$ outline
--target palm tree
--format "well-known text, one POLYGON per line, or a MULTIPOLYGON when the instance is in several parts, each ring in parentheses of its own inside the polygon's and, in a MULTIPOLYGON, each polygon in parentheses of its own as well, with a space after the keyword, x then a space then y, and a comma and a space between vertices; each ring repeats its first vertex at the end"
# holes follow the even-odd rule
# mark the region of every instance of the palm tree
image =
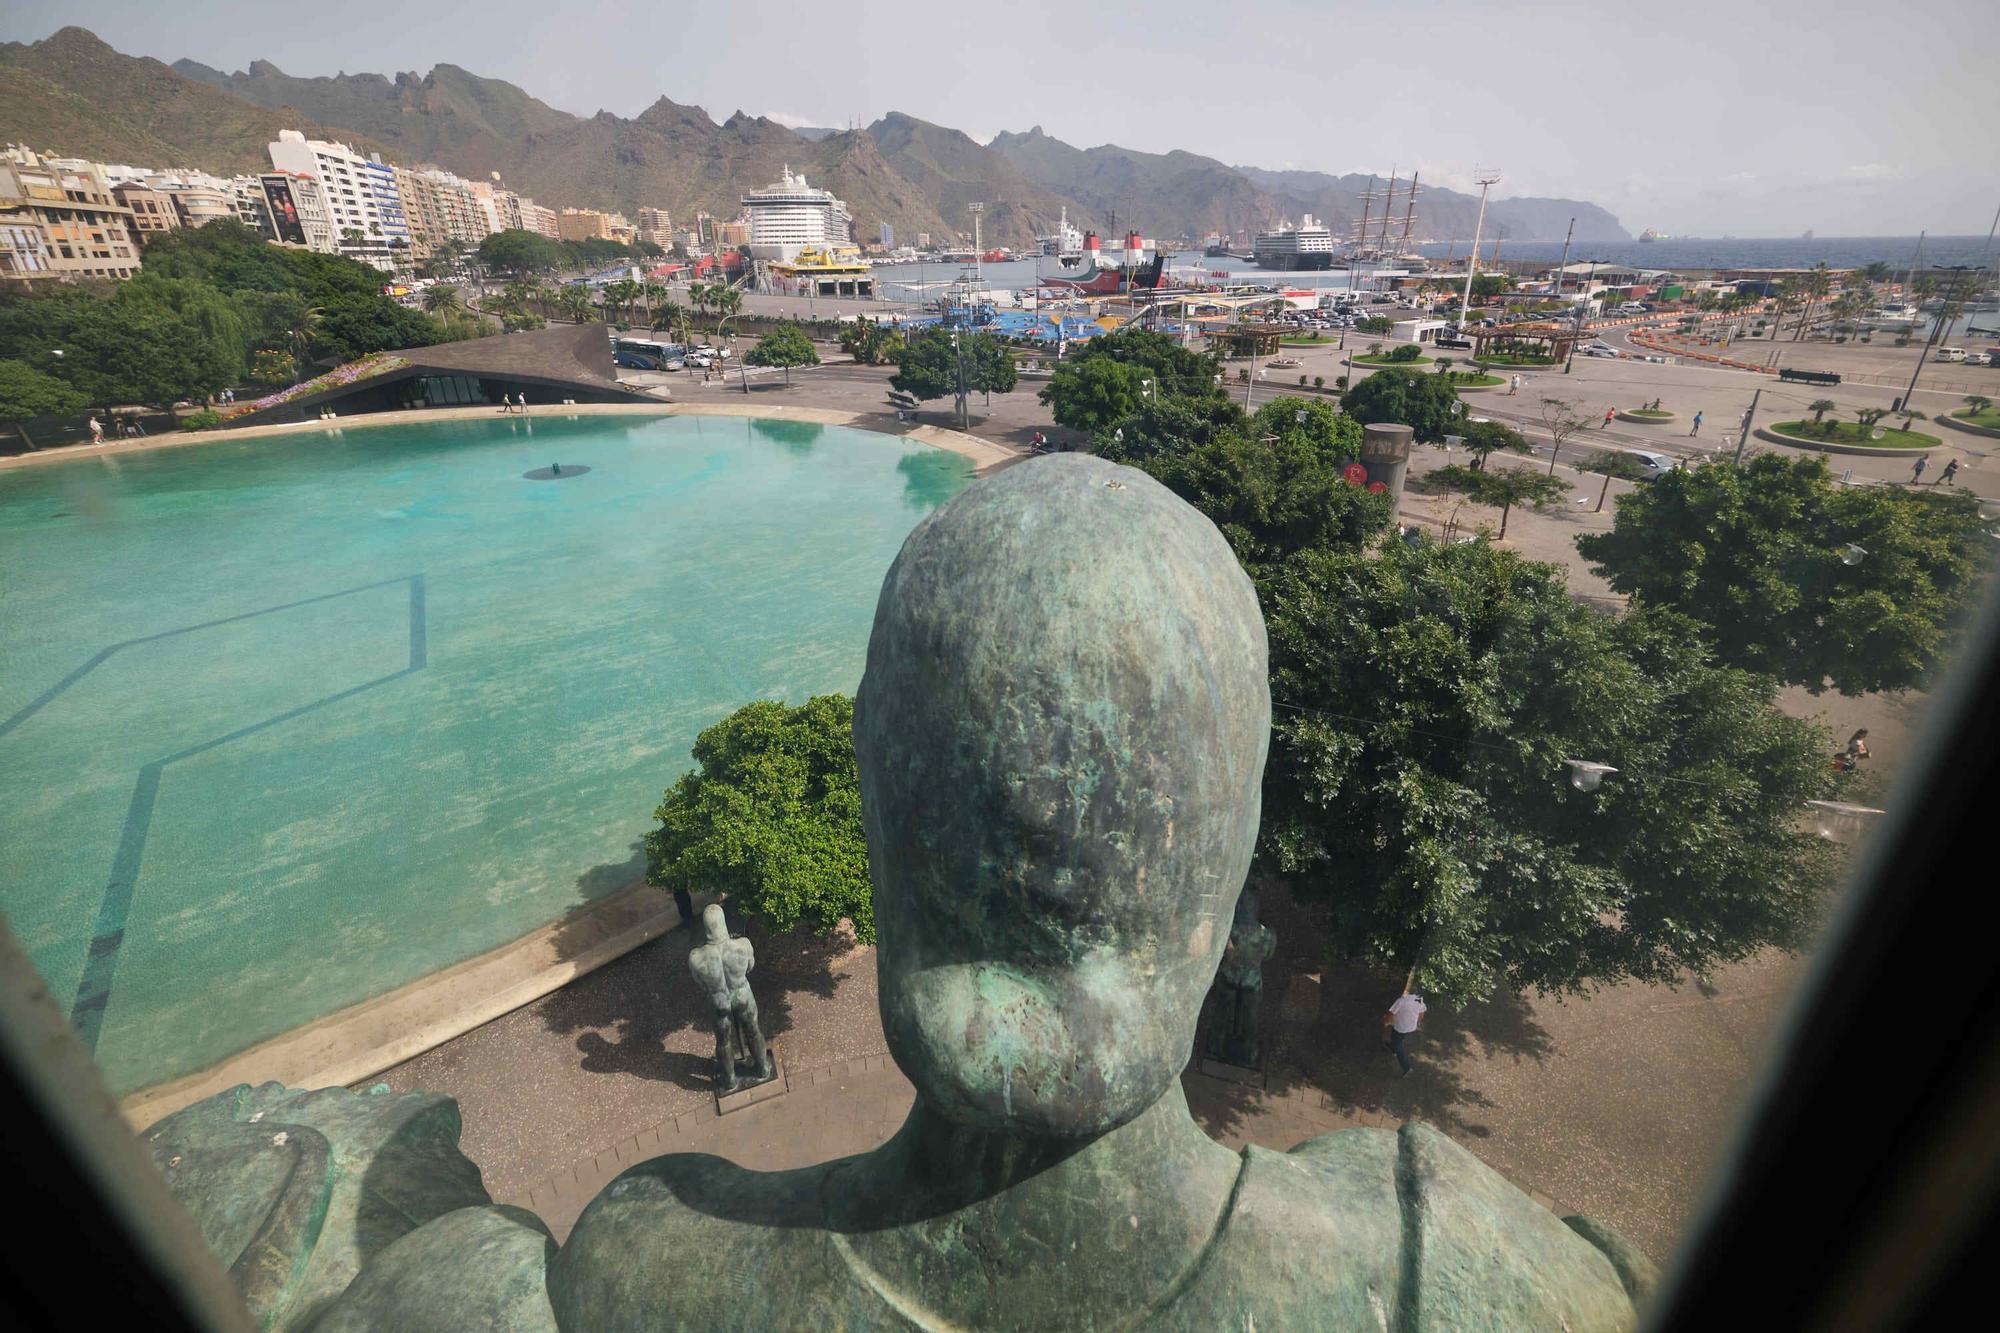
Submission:
POLYGON ((1794 341, 1800 340, 1809 326, 1812 310, 1817 301, 1825 297, 1830 290, 1831 276, 1825 261, 1819 261, 1800 282, 1800 290, 1804 300, 1804 308, 1794 335, 1794 341))
POLYGON ((464 302, 457 287, 451 284, 435 283, 423 292, 422 303, 427 312, 436 315, 447 315, 455 313, 464 308, 464 302))
POLYGON ((630 308, 636 301, 642 289, 640 284, 629 279, 623 279, 607 285, 603 290, 602 297, 607 312, 612 313, 623 311, 629 320, 630 308))
POLYGON ((293 355, 295 375, 294 383, 303 378, 302 371, 308 360, 323 312, 320 307, 308 307, 301 311, 292 328, 285 331, 283 336, 293 355))
POLYGON ((1833 400, 1823 398, 1812 401, 1808 406, 1813 413, 1813 420, 1815 424, 1822 423, 1825 412, 1837 410, 1837 405, 1833 400))
POLYGON ((574 322, 580 324, 588 321, 596 312, 596 306, 587 288, 577 284, 564 285, 556 299, 556 306, 574 322))
POLYGON ((678 326, 685 330, 686 310, 679 304, 669 300, 662 300, 652 307, 650 315, 650 328, 656 331, 665 330, 670 332, 678 326))
POLYGON ((1967 403, 1970 410, 1969 415, 1977 416, 1989 410, 1993 405, 1993 400, 1983 395, 1974 394, 1966 397, 1962 400, 1967 403))
POLYGON ((667 290, 664 285, 647 278, 641 285, 640 295, 645 304, 649 323, 653 312, 657 305, 667 297, 667 290))
POLYGON ((1871 285, 1884 281, 1890 277, 1893 271, 1888 263, 1881 261, 1874 261, 1862 267, 1858 272, 1861 277, 1871 285))

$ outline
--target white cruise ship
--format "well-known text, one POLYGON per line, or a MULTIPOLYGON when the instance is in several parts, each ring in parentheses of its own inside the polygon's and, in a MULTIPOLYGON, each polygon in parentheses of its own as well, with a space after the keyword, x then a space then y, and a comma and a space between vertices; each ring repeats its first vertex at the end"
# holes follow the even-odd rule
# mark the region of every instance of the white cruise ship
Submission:
POLYGON ((1332 233, 1307 213, 1295 229, 1288 221, 1281 222, 1276 229, 1257 233, 1253 246, 1253 257, 1261 268, 1287 270, 1325 270, 1332 266, 1335 245, 1332 233))

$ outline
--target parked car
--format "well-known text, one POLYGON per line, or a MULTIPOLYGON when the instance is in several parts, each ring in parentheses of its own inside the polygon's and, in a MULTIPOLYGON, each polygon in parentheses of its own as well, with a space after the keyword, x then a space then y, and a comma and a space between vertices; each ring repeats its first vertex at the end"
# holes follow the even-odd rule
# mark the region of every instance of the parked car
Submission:
POLYGON ((1611 358, 1616 359, 1620 354, 1614 349, 1604 346, 1593 346, 1580 349, 1580 355, 1599 358, 1611 358))
POLYGON ((1643 474, 1641 479, 1648 480, 1656 479, 1673 470, 1675 466, 1674 460, 1665 455, 1653 451, 1635 450, 1625 450, 1625 454, 1639 465, 1643 474))

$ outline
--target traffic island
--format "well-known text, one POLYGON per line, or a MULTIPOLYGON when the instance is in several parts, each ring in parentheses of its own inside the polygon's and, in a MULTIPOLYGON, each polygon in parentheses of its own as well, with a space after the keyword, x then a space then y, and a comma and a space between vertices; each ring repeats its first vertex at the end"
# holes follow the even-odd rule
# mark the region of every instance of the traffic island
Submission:
POLYGON ((1877 456, 1892 456, 1941 448, 1943 443, 1938 437, 1919 432, 1885 428, 1881 439, 1875 439, 1873 433, 1856 423, 1838 422, 1831 434, 1821 434, 1814 423, 1799 420, 1779 423, 1757 429, 1755 433, 1759 439, 1792 447, 1832 453, 1877 456), (1802 433, 1810 428, 1813 434, 1802 433))
POLYGON ((2000 438, 2000 413, 1992 412, 1977 413, 1966 411, 1948 414, 1941 414, 1933 418, 1938 423, 1963 432, 1993 438, 2000 438))
POLYGON ((1641 424, 1658 425, 1671 423, 1677 419, 1677 415, 1674 411, 1659 409, 1638 408, 1618 410, 1616 414, 1618 420, 1641 424))

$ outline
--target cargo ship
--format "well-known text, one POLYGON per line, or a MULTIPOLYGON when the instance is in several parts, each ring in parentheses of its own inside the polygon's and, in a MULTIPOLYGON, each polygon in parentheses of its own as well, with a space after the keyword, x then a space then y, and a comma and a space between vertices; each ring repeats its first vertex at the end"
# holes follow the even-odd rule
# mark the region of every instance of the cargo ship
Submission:
POLYGON ((1299 226, 1293 227, 1288 220, 1280 223, 1275 229, 1258 233, 1252 248, 1254 261, 1262 268, 1285 270, 1327 270, 1333 266, 1334 242, 1331 231, 1318 223, 1312 215, 1305 214, 1299 226))

